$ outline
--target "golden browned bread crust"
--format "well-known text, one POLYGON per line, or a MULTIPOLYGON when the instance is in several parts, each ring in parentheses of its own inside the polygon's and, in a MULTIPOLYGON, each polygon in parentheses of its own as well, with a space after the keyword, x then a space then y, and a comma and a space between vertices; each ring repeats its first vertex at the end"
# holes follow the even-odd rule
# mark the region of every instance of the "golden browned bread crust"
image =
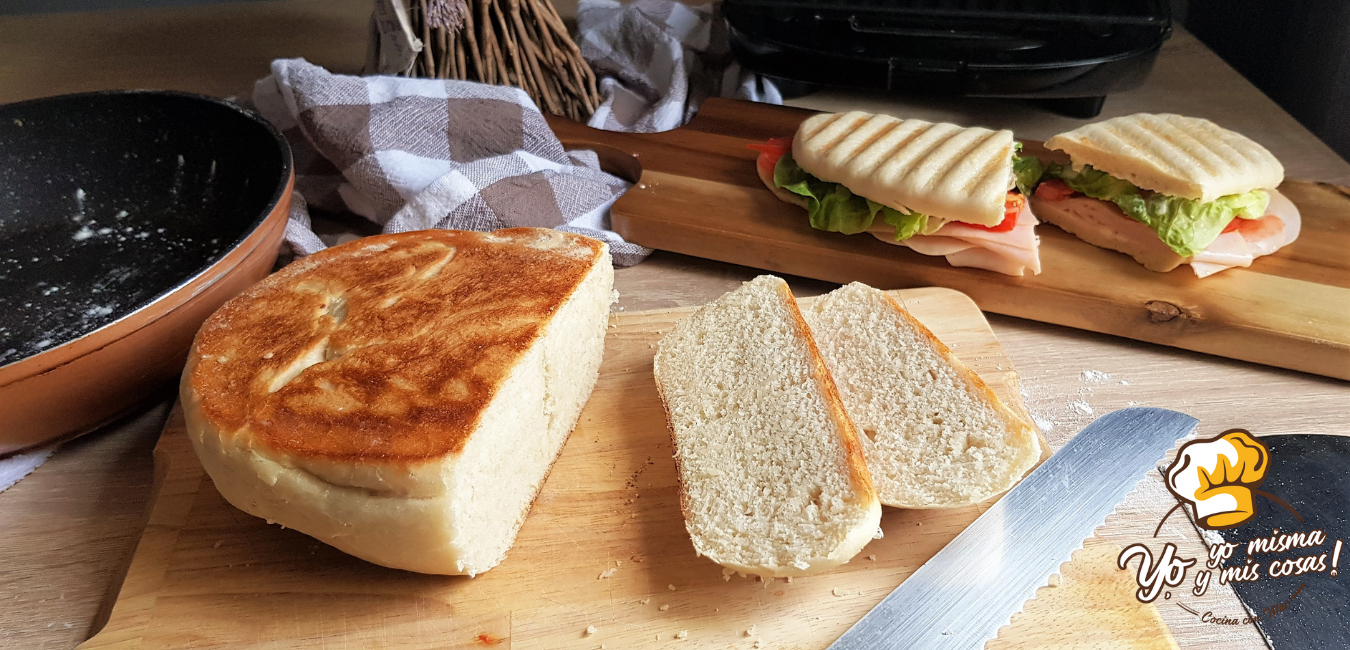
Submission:
POLYGON ((812 373, 830 410, 831 418, 838 423, 852 483, 859 496, 859 502, 864 505, 879 502, 879 497, 866 462, 865 454, 855 424, 844 408, 843 400, 800 308, 787 283, 783 282, 778 287, 788 305, 798 337, 807 343, 810 352, 812 373))
POLYGON ((252 436, 253 443, 292 457, 333 460, 379 460, 382 464, 415 463, 459 452, 516 360, 541 336, 549 316, 570 296, 605 250, 601 241, 548 229, 520 228, 486 233, 434 230, 369 237, 323 251, 290 265, 226 304, 209 318, 197 335, 185 383, 199 399, 201 412, 221 430, 252 436))

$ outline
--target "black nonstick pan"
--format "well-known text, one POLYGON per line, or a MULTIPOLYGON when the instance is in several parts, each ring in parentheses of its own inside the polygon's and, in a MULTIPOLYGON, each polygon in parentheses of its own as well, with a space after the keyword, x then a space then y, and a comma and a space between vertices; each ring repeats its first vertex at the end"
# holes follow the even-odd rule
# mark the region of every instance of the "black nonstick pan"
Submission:
POLYGON ((179 372, 196 328, 218 305, 268 273, 274 264, 289 208, 293 176, 290 151, 283 137, 261 117, 224 101, 184 93, 121 91, 61 96, 0 106, 0 454, 93 429, 130 409, 179 372))

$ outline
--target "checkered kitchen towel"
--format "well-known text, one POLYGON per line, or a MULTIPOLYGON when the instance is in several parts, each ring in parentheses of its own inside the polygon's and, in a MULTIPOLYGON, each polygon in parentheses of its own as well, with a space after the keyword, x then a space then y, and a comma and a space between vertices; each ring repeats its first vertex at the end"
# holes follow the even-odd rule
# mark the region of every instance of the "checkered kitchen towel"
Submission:
POLYGON ((376 222, 389 234, 437 227, 482 231, 521 226, 551 227, 607 241, 616 265, 633 265, 647 256, 651 250, 627 242, 608 229, 608 209, 630 184, 601 170, 594 152, 565 151, 527 94, 521 89, 450 80, 334 75, 299 58, 273 61, 271 76, 257 82, 252 100, 256 108, 289 138, 295 157, 297 195, 285 238, 297 254, 308 255, 326 247, 310 228, 307 205, 334 211, 348 210, 376 222))
POLYGON ((690 120, 703 100, 710 96, 730 97, 781 105, 783 97, 772 82, 741 68, 731 57, 726 26, 717 3, 694 6, 668 0, 637 0, 628 4, 610 0, 580 0, 576 19, 580 51, 597 74, 603 103, 589 121, 591 127, 614 131, 651 132, 673 129, 690 120))

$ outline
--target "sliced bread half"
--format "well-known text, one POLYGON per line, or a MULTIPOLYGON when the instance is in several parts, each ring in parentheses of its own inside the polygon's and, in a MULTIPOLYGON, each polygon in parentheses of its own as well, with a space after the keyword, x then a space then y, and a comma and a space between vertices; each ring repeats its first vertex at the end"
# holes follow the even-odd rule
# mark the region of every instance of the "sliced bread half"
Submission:
POLYGON ((741 573, 772 577, 797 576, 826 571, 848 561, 874 537, 880 521, 880 506, 864 460, 862 447, 793 296, 783 279, 762 275, 682 319, 660 343, 653 368, 673 439, 686 526, 697 552, 741 573))
POLYGON ((804 314, 850 416, 863 435, 861 440, 882 504, 906 508, 944 508, 977 503, 1013 487, 1041 456, 1038 438, 1031 426, 1006 406, 983 381, 956 358, 950 350, 885 292, 854 282, 821 297, 805 308, 804 314))

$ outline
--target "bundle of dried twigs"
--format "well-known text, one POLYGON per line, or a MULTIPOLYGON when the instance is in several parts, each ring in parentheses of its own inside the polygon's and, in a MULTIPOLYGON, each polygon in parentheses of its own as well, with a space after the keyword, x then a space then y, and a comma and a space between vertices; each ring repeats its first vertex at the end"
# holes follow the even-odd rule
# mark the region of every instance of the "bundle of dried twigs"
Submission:
POLYGON ((550 0, 408 0, 409 17, 414 34, 422 40, 423 48, 406 75, 422 77, 471 80, 500 85, 512 85, 524 89, 542 110, 582 121, 590 117, 599 104, 595 75, 584 59, 550 0))

